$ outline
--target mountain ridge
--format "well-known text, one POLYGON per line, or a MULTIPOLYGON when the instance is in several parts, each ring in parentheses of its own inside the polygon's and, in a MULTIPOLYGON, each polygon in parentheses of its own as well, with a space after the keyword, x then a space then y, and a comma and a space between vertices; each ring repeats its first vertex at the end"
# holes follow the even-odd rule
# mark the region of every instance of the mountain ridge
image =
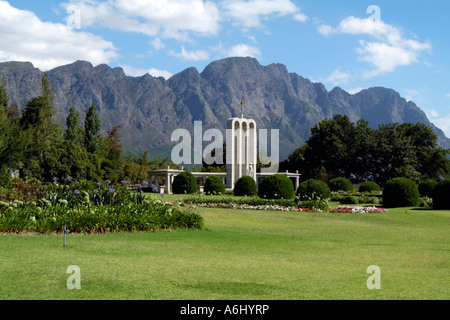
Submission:
MULTIPOLYGON (((257 59, 236 57, 212 61, 201 73, 194 67, 188 68, 167 79, 146 74, 139 77, 128 77, 122 68, 112 68, 105 64, 94 66, 88 61, 79 61, 47 71, 49 81, 54 93, 55 119, 64 124, 70 107, 74 106, 81 116, 80 123, 92 101, 97 104, 104 132, 121 123, 122 142, 125 150, 137 153, 159 150, 166 154, 173 144, 169 138, 175 129, 183 128, 193 132, 193 121, 202 121, 205 129, 216 128, 224 132, 227 119, 240 115, 240 100, 243 94, 245 116, 255 119, 259 128, 280 130, 280 158, 284 158, 307 141, 312 126, 324 119, 330 118, 337 114, 346 114, 354 122, 363 117, 375 129, 381 124, 400 122, 425 123, 437 133, 439 146, 450 148, 450 141, 441 130, 432 124, 422 110, 413 102, 403 98, 393 89, 378 87, 365 89, 353 95, 337 86, 329 92, 322 83, 315 83, 295 73, 290 73, 285 65, 278 63, 262 66, 257 59)), ((22 111, 27 101, 40 94, 42 73, 29 62, 0 62, 0 77, 5 78, 10 104, 16 103, 22 111)))

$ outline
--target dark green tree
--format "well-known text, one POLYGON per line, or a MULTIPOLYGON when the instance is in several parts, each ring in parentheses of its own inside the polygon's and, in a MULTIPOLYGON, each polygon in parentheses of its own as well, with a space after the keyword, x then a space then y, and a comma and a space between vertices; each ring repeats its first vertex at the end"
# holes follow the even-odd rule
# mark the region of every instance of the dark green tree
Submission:
POLYGON ((62 140, 62 129, 60 125, 53 121, 54 110, 52 106, 53 97, 46 73, 42 79, 42 95, 32 99, 28 102, 20 120, 20 125, 28 134, 32 136, 30 147, 27 151, 23 172, 27 176, 43 179, 49 174, 51 166, 56 163, 57 151, 56 147, 62 140))
POLYGON ((311 137, 307 142, 307 146, 303 153, 303 156, 310 172, 316 174, 324 168, 327 174, 329 179, 340 177, 345 177, 355 182, 359 182, 361 176, 365 169, 360 169, 366 167, 369 160, 367 150, 370 147, 366 143, 371 132, 367 122, 362 119, 358 121, 356 125, 350 121, 349 117, 345 115, 336 115, 332 119, 324 120, 311 129, 311 137))
POLYGON ((105 173, 105 178, 114 182, 117 182, 122 175, 120 171, 123 163, 123 149, 120 140, 120 132, 119 132, 121 125, 115 126, 109 131, 107 136, 103 140, 100 153, 103 160, 102 165, 102 169, 105 173))
POLYGON ((98 152, 100 148, 101 140, 100 132, 101 128, 101 124, 99 115, 97 112, 97 106, 94 102, 89 108, 85 118, 84 127, 84 143, 87 151, 94 154, 98 152))
POLYGON ((69 142, 78 145, 81 143, 82 137, 82 128, 79 123, 79 113, 75 111, 75 107, 71 107, 68 116, 66 120, 66 130, 64 135, 64 139, 69 142))
POLYGON ((6 89, 6 83, 4 80, 4 78, 3 77, 0 81, 0 117, 3 113, 4 117, 8 115, 8 97, 6 89))

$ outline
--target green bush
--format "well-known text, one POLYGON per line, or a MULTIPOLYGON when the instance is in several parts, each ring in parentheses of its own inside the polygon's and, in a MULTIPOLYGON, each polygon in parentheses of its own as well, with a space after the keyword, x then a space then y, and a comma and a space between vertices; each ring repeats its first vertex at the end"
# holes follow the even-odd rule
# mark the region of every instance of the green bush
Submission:
POLYGON ((420 183, 418 187, 420 196, 423 197, 432 197, 433 195, 433 191, 434 187, 438 184, 438 182, 432 179, 428 179, 421 182, 420 183))
POLYGON ((184 171, 176 176, 173 182, 173 193, 176 194, 182 194, 186 193, 190 194, 194 193, 199 192, 199 187, 196 178, 190 172, 186 171, 184 171))
POLYGON ((434 187, 433 194, 433 207, 436 209, 450 209, 450 202, 449 198, 450 192, 450 179, 446 179, 441 181, 434 187))
POLYGON ((329 199, 331 196, 331 190, 325 182, 318 180, 314 179, 310 179, 300 183, 300 184, 297 190, 297 195, 301 201, 309 200, 324 199, 329 199))
POLYGON ((383 206, 387 208, 402 207, 418 207, 420 199, 419 194, 418 187, 415 182, 409 179, 405 178, 394 178, 386 182, 383 192, 383 206))
POLYGON ((242 176, 236 183, 234 189, 234 196, 253 196, 258 194, 256 183, 255 181, 252 177, 248 176, 242 176))
POLYGON ((213 175, 214 176, 209 176, 206 181, 204 187, 204 192, 207 194, 224 194, 225 192, 225 186, 221 178, 217 176, 213 175))
POLYGON ((0 207, 0 232, 10 233, 29 232, 46 234, 56 232, 62 232, 65 225, 70 233, 80 233, 84 234, 99 233, 132 232, 179 229, 183 228, 200 229, 204 228, 204 219, 193 210, 167 206, 150 201, 146 201, 141 204, 136 204, 105 206, 94 206, 82 205, 72 208, 61 205, 40 207, 35 205, 15 205, 14 203, 9 206, 0 207))
POLYGON ((359 203, 359 199, 357 197, 351 196, 347 196, 343 198, 340 201, 341 204, 357 204, 359 203))
POLYGON ((419 207, 424 207, 429 208, 433 207, 433 199, 428 197, 421 197, 419 203, 419 207))
POLYGON ((259 186, 258 195, 260 198, 273 199, 290 199, 294 198, 295 193, 293 184, 291 180, 287 176, 278 174, 273 174, 275 175, 268 176, 262 180, 259 186))
POLYGON ((342 177, 338 177, 340 178, 336 178, 329 181, 328 185, 331 191, 345 191, 350 192, 354 191, 354 189, 353 185, 350 180, 347 179, 342 177))
POLYGON ((359 192, 367 192, 371 193, 376 192, 380 192, 381 189, 380 188, 378 184, 372 181, 367 181, 363 183, 362 183, 359 188, 359 192))

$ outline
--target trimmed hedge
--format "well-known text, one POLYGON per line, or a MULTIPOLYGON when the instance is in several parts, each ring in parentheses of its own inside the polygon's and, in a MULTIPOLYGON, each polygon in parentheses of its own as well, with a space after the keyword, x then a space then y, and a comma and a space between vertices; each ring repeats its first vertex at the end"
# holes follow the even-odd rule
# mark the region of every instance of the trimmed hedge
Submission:
POLYGON ((329 199, 331 196, 331 191, 328 185, 324 182, 319 180, 314 179, 310 179, 300 183, 300 184, 297 190, 297 194, 301 201, 310 200, 317 200, 318 198, 323 199, 329 199))
POLYGON ((370 192, 368 193, 376 192, 380 192, 380 186, 376 183, 372 181, 365 181, 367 182, 362 183, 359 188, 359 192, 370 192))
POLYGON ((425 197, 433 197, 433 191, 434 187, 438 184, 438 182, 432 179, 428 179, 423 181, 418 185, 418 187, 420 196, 425 197))
POLYGON ((450 209, 450 203, 449 199, 450 191, 450 179, 446 179, 441 181, 434 187, 433 194, 433 207, 436 209, 450 209))
POLYGON ((144 232, 162 230, 187 229, 203 229, 205 220, 200 215, 191 209, 174 208, 153 202, 147 201, 139 205, 135 204, 106 206, 95 206, 81 205, 74 208, 68 208, 63 205, 54 206, 50 205, 42 207, 34 205, 27 205, 17 201, 14 203, 0 206, 0 232, 9 233, 31 232, 45 234, 62 233, 65 225, 70 233, 92 234, 97 233, 136 232, 144 232))
POLYGON ((204 188, 204 192, 207 194, 220 194, 218 193, 224 194, 225 192, 225 186, 221 178, 217 176, 213 175, 208 177, 205 183, 204 188))
POLYGON ((383 192, 383 205, 385 208, 406 207, 415 207, 419 206, 420 198, 417 184, 411 180, 406 178, 394 178, 386 182, 383 192))
POLYGON ((340 191, 353 192, 354 190, 353 183, 352 185, 351 181, 345 178, 341 177, 337 178, 336 178, 329 181, 328 185, 332 192, 333 191, 340 191))
POLYGON ((242 176, 236 183, 234 189, 234 196, 254 196, 258 194, 258 192, 255 180, 252 177, 248 176, 242 176))
POLYGON ((194 193, 199 192, 199 187, 196 178, 190 172, 186 171, 184 171, 176 176, 173 182, 173 193, 176 194, 182 194, 186 193, 190 194, 194 193))
POLYGON ((273 174, 275 175, 268 176, 262 180, 259 186, 258 195, 260 198, 273 199, 290 199, 294 198, 295 193, 293 184, 291 180, 287 176, 278 174, 273 174))

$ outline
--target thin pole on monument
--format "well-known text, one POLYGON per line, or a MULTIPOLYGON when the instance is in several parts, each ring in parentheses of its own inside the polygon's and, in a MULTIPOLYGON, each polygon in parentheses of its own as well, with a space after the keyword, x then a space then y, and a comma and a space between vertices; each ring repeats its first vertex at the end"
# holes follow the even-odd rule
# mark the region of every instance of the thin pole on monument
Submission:
POLYGON ((243 96, 243 91, 241 91, 241 98, 240 102, 241 110, 241 120, 243 117, 243 103, 244 105, 243 96))

